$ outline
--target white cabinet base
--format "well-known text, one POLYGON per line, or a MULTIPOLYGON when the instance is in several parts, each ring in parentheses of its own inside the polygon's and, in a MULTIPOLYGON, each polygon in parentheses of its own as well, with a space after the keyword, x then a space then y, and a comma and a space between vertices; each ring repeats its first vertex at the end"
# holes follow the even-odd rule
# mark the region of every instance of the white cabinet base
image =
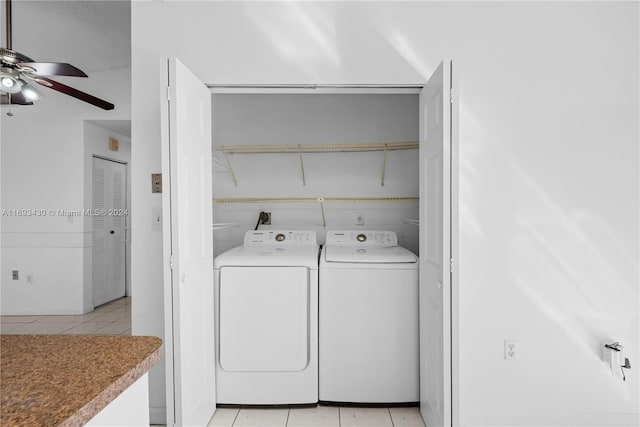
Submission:
POLYGON ((150 425, 149 420, 149 401, 148 374, 146 373, 135 382, 87 423, 86 426, 96 427, 100 426, 104 427, 123 426, 131 427, 138 426, 148 427, 150 425))

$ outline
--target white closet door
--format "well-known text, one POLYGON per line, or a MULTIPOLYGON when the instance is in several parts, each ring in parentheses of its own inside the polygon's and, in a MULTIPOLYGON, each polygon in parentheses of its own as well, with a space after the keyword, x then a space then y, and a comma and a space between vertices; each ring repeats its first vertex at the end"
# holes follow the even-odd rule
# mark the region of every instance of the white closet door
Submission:
POLYGON ((211 131, 211 92, 183 65, 173 57, 167 61, 167 74, 162 80, 168 83, 168 96, 162 104, 162 170, 165 185, 163 189, 165 301, 165 349, 167 372, 167 425, 206 426, 216 409, 215 386, 213 264, 212 210, 211 131))
POLYGON ((98 158, 93 158, 93 204, 91 213, 93 233, 93 279, 92 304, 97 306, 121 297, 125 296, 125 236, 126 218, 124 214, 126 207, 126 166, 121 163, 98 158))
POLYGON ((420 94, 420 239, 420 376, 420 404, 422 416, 429 427, 452 426, 452 344, 451 303, 452 299, 451 260, 452 170, 457 171, 454 161, 452 169, 452 149, 456 144, 454 138, 457 133, 453 127, 452 115, 457 109, 452 96, 451 61, 443 61, 433 74, 420 94))

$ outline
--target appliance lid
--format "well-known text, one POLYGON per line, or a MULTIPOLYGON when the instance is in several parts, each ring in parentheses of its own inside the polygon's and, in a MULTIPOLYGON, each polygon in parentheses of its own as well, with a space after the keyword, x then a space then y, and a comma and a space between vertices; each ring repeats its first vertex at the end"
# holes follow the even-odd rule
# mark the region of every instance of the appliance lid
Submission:
POLYGON ((417 263, 418 257, 409 250, 399 246, 385 247, 361 247, 331 246, 327 245, 324 250, 326 262, 347 263, 417 263))
POLYGON ((287 246, 266 245, 262 246, 241 246, 230 249, 215 257, 214 262, 214 268, 220 268, 224 266, 303 266, 314 270, 318 270, 318 256, 319 248, 317 245, 311 246, 304 245, 298 246, 287 246))

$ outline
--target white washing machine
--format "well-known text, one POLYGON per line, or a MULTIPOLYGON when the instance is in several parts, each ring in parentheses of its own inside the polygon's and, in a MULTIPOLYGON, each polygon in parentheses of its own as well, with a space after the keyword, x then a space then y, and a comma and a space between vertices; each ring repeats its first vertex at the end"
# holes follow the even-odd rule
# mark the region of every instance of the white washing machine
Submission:
POLYGON ((319 249, 315 233, 311 231, 280 231, 267 230, 246 232, 243 246, 230 249, 214 259, 215 298, 218 315, 216 325, 216 382, 217 402, 223 404, 242 404, 263 405, 317 403, 318 397, 317 321, 318 269, 319 249))
POLYGON ((382 403, 413 403, 419 401, 419 366, 418 257, 410 251, 398 245, 396 233, 387 231, 329 231, 320 258, 319 281, 319 401, 324 402, 382 403))

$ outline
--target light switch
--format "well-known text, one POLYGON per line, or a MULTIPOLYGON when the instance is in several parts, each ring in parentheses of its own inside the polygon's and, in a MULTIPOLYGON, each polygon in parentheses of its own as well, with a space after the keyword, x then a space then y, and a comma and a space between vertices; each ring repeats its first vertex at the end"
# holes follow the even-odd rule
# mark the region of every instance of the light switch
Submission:
POLYGON ((162 174, 152 174, 152 193, 162 193, 162 174))

